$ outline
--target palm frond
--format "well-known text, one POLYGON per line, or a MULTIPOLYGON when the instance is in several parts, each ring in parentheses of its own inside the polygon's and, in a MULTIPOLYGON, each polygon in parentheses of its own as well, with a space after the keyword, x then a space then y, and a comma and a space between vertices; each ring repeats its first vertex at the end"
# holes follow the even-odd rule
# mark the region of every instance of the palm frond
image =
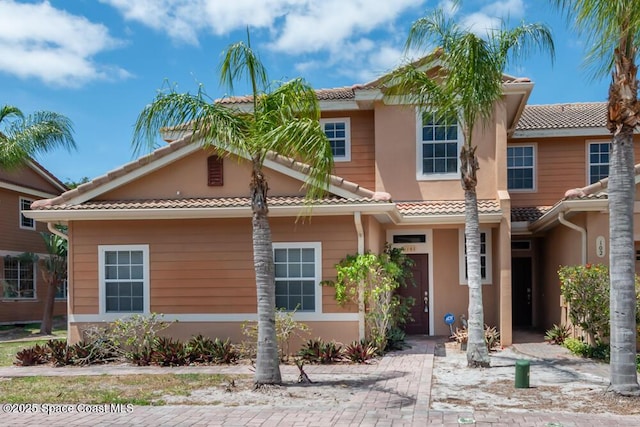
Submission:
POLYGON ((246 151, 245 138, 247 131, 247 116, 214 102, 211 102, 201 86, 197 94, 171 92, 158 94, 153 102, 147 105, 139 115, 134 126, 133 148, 135 153, 139 154, 142 150, 151 150, 156 148, 160 132, 168 130, 186 134, 197 134, 202 140, 203 145, 217 146, 221 149, 229 149, 233 151, 246 151))
POLYGON ((255 52, 251 49, 249 32, 247 29, 247 44, 241 41, 231 45, 224 53, 220 66, 220 82, 233 93, 235 83, 239 80, 245 79, 251 86, 255 104, 255 97, 260 93, 265 91, 268 87, 269 82, 266 69, 255 52))

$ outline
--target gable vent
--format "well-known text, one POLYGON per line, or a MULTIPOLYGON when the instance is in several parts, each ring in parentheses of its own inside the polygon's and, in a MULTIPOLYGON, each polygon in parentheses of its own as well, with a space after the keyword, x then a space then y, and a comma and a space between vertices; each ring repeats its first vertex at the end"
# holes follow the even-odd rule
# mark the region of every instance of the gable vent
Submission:
POLYGON ((208 184, 210 186, 223 186, 223 158, 217 155, 213 155, 207 158, 208 184))

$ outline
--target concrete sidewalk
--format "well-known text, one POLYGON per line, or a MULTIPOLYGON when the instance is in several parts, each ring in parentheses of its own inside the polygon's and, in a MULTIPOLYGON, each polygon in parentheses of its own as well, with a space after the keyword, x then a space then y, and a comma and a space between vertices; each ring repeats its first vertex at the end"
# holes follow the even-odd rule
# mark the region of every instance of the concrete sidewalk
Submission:
MULTIPOLYGON (((315 408, 256 406, 229 407, 213 406, 187 406, 131 407, 85 406, 69 405, 67 413, 43 413, 45 409, 57 408, 23 407, 21 413, 6 411, 12 406, 3 406, 0 416, 0 426, 107 426, 126 425, 149 426, 379 426, 453 426, 465 423, 486 426, 640 426, 640 417, 584 414, 519 411, 499 412, 484 411, 466 412, 429 410, 435 339, 426 337, 410 337, 410 349, 386 355, 377 365, 325 365, 304 367, 309 374, 333 374, 365 372, 375 378, 374 382, 357 390, 350 400, 339 406, 324 406, 320 403, 315 408)), ((174 368, 107 366, 98 366, 89 368, 54 368, 46 367, 24 368, 0 368, 0 378, 27 375, 94 375, 113 374, 205 372, 210 373, 251 373, 247 366, 223 366, 174 368)), ((297 373, 297 367, 283 366, 283 377, 297 373)))

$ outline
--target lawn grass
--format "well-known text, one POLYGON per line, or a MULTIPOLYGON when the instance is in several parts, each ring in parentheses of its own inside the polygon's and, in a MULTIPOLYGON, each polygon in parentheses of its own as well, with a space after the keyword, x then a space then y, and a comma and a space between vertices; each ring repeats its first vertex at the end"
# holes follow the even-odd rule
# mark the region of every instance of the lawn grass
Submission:
POLYGON ((14 364, 16 354, 20 351, 26 348, 32 347, 36 344, 45 345, 50 338, 42 338, 42 339, 23 341, 0 342, 0 366, 10 366, 14 364))
POLYGON ((45 377, 40 376, 28 377, 18 377, 0 381, 0 394, 3 403, 74 403, 99 404, 165 405, 163 396, 169 395, 178 396, 188 396, 195 390, 226 384, 245 376, 237 375, 232 376, 204 374, 146 374, 138 375, 115 376, 113 375, 87 376, 45 377))

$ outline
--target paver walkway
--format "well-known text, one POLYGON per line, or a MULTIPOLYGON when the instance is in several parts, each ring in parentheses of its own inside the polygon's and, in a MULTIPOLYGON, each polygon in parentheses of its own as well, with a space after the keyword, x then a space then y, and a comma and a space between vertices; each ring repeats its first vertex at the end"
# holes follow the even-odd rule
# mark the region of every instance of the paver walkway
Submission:
MULTIPOLYGON (((484 412, 429 411, 429 406, 435 339, 412 337, 410 341, 411 349, 386 355, 378 364, 359 366, 346 365, 314 366, 304 367, 309 374, 352 373, 361 371, 373 376, 376 380, 362 387, 352 399, 340 406, 323 407, 321 403, 315 408, 254 406, 234 407, 177 405, 173 406, 118 408, 70 405, 68 413, 45 414, 39 407, 35 412, 11 413, 0 413, 0 425, 5 426, 183 426, 285 426, 315 427, 336 426, 455 426, 465 422, 475 421, 476 426, 640 426, 640 417, 584 414, 558 414, 542 412, 484 412), (107 411, 103 413, 90 412, 99 410, 107 411)), ((0 378, 27 375, 65 375, 159 373, 199 372, 226 373, 248 373, 248 367, 154 368, 116 367, 103 366, 87 368, 50 368, 46 367, 24 368, 9 367, 0 369, 0 378)), ((282 366, 284 377, 297 373, 297 367, 282 366)))

